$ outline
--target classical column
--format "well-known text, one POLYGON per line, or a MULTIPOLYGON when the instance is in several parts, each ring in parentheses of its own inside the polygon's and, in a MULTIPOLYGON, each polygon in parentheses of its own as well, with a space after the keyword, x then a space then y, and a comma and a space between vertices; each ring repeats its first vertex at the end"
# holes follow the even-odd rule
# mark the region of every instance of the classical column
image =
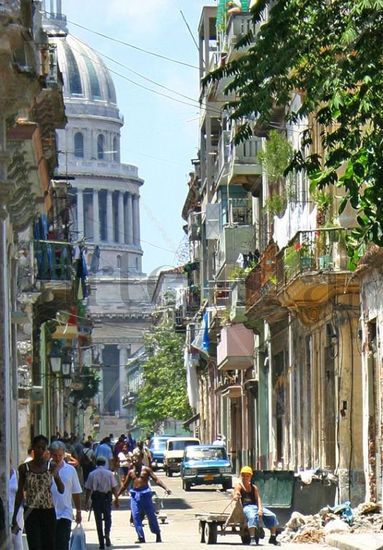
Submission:
POLYGON ((93 241, 97 243, 98 242, 100 241, 100 233, 99 212, 99 200, 98 191, 97 189, 93 189, 93 241))
POLYGON ((122 244, 125 242, 124 235, 124 195, 122 191, 120 191, 118 197, 118 224, 119 222, 118 231, 118 242, 122 244))
POLYGON ((122 415, 126 414, 126 410, 122 406, 122 399, 125 393, 126 388, 127 384, 127 377, 126 368, 128 357, 128 351, 126 345, 118 345, 119 353, 119 401, 120 414, 122 415))
POLYGON ((133 198, 133 242, 136 246, 140 244, 140 230, 139 209, 139 196, 135 195, 133 198))
POLYGON ((83 193, 83 189, 77 188, 77 237, 80 238, 84 237, 85 233, 84 232, 84 212, 83 193))
POLYGON ((127 219, 128 223, 127 230, 127 240, 128 244, 133 244, 134 242, 134 238, 133 211, 133 207, 132 203, 133 199, 132 194, 128 193, 127 210, 127 219))
POLYGON ((113 205, 113 191, 109 190, 107 190, 107 209, 106 224, 107 242, 114 242, 114 228, 113 205))

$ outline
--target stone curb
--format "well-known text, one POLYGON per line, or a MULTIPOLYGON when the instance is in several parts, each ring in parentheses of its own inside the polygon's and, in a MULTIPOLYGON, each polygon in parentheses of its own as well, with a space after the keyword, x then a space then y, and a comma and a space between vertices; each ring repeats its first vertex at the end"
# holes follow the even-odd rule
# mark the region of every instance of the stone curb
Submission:
POLYGON ((338 534, 329 535, 325 538, 325 542, 329 545, 333 546, 342 550, 383 550, 383 534, 373 533, 365 533, 363 534, 350 534, 344 535, 338 534))

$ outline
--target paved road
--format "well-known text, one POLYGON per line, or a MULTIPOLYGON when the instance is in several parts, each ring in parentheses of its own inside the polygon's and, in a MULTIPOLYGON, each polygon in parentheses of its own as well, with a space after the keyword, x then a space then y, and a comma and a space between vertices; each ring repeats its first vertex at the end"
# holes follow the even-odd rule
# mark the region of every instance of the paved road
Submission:
MULTIPOLYGON (((222 512, 230 501, 229 494, 220 492, 219 487, 205 486, 198 488, 194 488, 189 492, 182 491, 180 479, 178 475, 171 478, 165 478, 161 470, 159 474, 172 491, 172 495, 163 499, 164 508, 167 518, 165 523, 161 527, 163 542, 160 546, 161 550, 200 550, 208 548, 239 548, 251 548, 242 544, 239 535, 218 536, 218 544, 214 546, 200 543, 200 536, 198 530, 198 522, 195 518, 195 513, 212 512, 222 512)), ((120 550, 158 547, 155 542, 155 536, 151 534, 146 524, 145 529, 147 544, 135 544, 136 536, 134 528, 130 526, 129 521, 130 516, 128 499, 123 497, 120 510, 113 511, 113 522, 111 538, 114 550, 120 550)), ((98 550, 98 542, 93 515, 88 523, 88 514, 84 513, 83 525, 86 531, 87 545, 88 550, 98 550)), ((332 548, 324 544, 290 544, 282 544, 283 550, 319 550, 332 548)), ((267 543, 268 534, 266 530, 266 538, 261 541, 259 547, 270 550, 276 547, 267 543)), ((157 488, 157 494, 161 497, 164 493, 161 488, 157 488)))

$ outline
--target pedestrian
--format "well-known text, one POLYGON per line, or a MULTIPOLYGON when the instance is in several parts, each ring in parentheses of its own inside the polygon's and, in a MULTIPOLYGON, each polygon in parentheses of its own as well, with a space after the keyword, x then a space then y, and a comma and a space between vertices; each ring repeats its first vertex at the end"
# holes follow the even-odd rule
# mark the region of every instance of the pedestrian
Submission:
POLYGON ((151 467, 152 461, 152 454, 148 447, 145 445, 143 441, 138 441, 137 443, 137 447, 134 449, 133 454, 137 454, 142 453, 143 459, 143 465, 146 466, 151 467))
POLYGON ((256 529, 260 529, 259 521, 259 517, 261 517, 266 528, 270 529, 270 536, 269 543, 280 547, 280 542, 276 539, 277 533, 276 534, 278 522, 276 516, 273 512, 263 507, 261 497, 257 486, 252 483, 253 469, 249 466, 243 466, 240 472, 240 482, 234 487, 233 500, 241 501, 243 507, 243 511, 246 518, 251 540, 250 545, 254 546, 258 544, 255 537, 256 529))
POLYGON ((84 483, 86 482, 90 472, 96 468, 95 463, 95 454, 92 448, 92 443, 88 440, 84 443, 84 448, 82 453, 81 462, 84 483))
POLYGON ((119 495, 117 482, 113 473, 106 467, 106 458, 100 455, 96 460, 96 469, 89 474, 85 487, 86 488, 85 505, 86 509, 89 509, 89 501, 91 497, 92 507, 94 513, 100 549, 111 546, 110 534, 112 522, 112 516, 111 512, 112 504, 112 493, 115 497, 115 506, 118 507, 119 503, 118 499, 119 495))
POLYGON ((118 494, 123 493, 130 483, 131 508, 134 524, 138 537, 137 543, 145 543, 145 539, 142 522, 142 514, 146 515, 148 519, 150 529, 152 533, 156 534, 156 542, 162 542, 160 529, 158 523, 152 498, 152 491, 149 485, 149 479, 151 479, 165 490, 166 494, 170 495, 172 493, 154 473, 151 468, 143 464, 143 452, 135 452, 133 455, 133 464, 127 475, 125 480, 120 489, 118 494))
POLYGON ((221 434, 217 434, 217 436, 215 440, 213 441, 212 445, 222 445, 223 447, 224 443, 223 438, 221 434))
POLYGON ((33 460, 20 465, 18 470, 19 478, 12 521, 12 529, 15 533, 20 527, 17 522, 17 515, 24 498, 25 502, 24 517, 29 550, 55 550, 56 517, 51 488, 53 479, 59 493, 64 493, 65 488, 55 463, 47 457, 48 440, 44 435, 39 435, 34 438, 32 443, 33 455, 33 460))
POLYGON ((105 437, 100 443, 97 448, 95 453, 96 459, 101 456, 105 458, 106 459, 105 464, 108 469, 112 469, 114 465, 113 460, 113 453, 111 447, 111 442, 109 437, 105 437))
MULTIPOLYGON (((23 550, 22 535, 22 531, 24 526, 23 511, 22 505, 20 507, 17 514, 17 524, 20 529, 15 529, 15 531, 11 536, 11 550, 23 550)), ((11 518, 14 510, 15 499, 18 486, 17 472, 11 465, 10 469, 9 490, 9 515, 11 518)))
POLYGON ((64 493, 59 493, 53 484, 51 489, 56 513, 56 550, 68 550, 71 532, 71 526, 73 518, 73 513, 72 498, 76 509, 76 513, 75 520, 78 525, 82 521, 81 512, 81 496, 82 490, 76 470, 76 469, 65 461, 66 445, 61 441, 55 441, 50 446, 51 457, 57 465, 57 468, 64 486, 64 493))
POLYGON ((125 443, 122 448, 120 452, 118 453, 117 458, 120 470, 121 479, 122 483, 123 483, 126 477, 131 466, 132 458, 132 453, 129 453, 127 444, 125 443))
POLYGON ((127 442, 129 452, 133 452, 136 446, 136 442, 134 438, 132 436, 130 432, 128 432, 126 440, 126 444, 127 442))

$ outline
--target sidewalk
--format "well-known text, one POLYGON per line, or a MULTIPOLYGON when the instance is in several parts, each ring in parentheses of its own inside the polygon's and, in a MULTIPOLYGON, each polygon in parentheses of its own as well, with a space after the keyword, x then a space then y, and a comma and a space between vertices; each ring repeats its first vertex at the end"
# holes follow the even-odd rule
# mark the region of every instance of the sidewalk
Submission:
POLYGON ((330 535, 326 537, 326 543, 341 550, 383 550, 383 533, 365 533, 361 534, 348 534, 330 535))

